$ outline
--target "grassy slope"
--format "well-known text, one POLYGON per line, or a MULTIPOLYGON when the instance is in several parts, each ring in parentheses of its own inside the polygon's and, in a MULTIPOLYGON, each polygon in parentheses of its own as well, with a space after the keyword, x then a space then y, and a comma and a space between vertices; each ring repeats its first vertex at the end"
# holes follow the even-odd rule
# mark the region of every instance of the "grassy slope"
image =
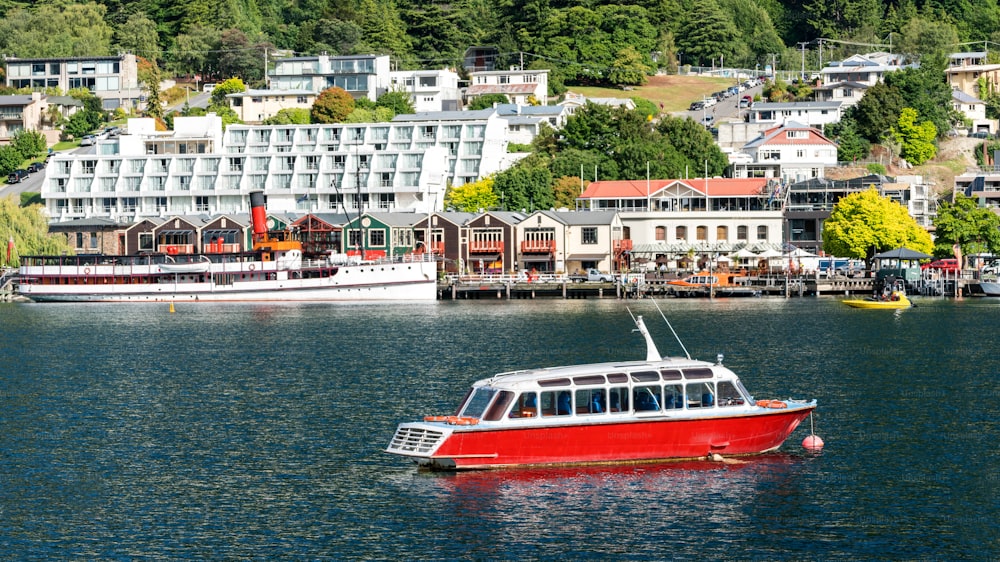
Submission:
POLYGON ((714 78, 695 76, 660 75, 651 77, 646 85, 636 87, 631 92, 613 88, 571 86, 570 91, 583 94, 588 97, 612 97, 623 98, 640 97, 648 100, 659 106, 662 102, 664 111, 673 112, 686 110, 691 102, 702 99, 706 95, 736 84, 733 79, 714 78))

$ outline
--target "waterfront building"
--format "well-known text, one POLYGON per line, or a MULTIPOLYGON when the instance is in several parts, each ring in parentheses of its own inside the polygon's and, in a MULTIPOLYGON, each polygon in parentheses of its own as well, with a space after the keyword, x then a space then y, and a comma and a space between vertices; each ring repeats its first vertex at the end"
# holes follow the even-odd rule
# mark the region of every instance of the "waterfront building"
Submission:
POLYGON ((127 109, 138 106, 139 100, 145 96, 138 83, 136 57, 128 52, 115 56, 48 58, 23 58, 5 57, 6 69, 5 85, 12 88, 29 88, 36 91, 43 91, 49 88, 58 88, 64 92, 79 88, 88 89, 101 100, 103 109, 110 110, 122 107, 127 109))
POLYGON ((968 172, 955 177, 955 186, 954 191, 976 199, 981 206, 992 209, 1000 214, 1000 169, 995 165, 988 169, 980 170, 976 172, 968 172))
POLYGON ((422 70, 390 71, 390 78, 391 90, 407 93, 416 112, 456 111, 461 109, 461 99, 458 74, 449 68, 439 70, 422 70))
POLYGON ((477 246, 466 235, 464 228, 466 223, 475 217, 474 213, 447 211, 430 214, 418 215, 414 224, 414 251, 418 253, 431 253, 441 261, 441 270, 453 273, 466 272, 466 265, 470 264, 468 248, 477 246))
POLYGON ((28 95, 8 95, 0 96, 0 142, 9 142, 16 133, 23 130, 41 130, 43 119, 48 112, 48 100, 38 91, 28 95))
POLYGON ((650 264, 671 262, 692 255, 715 258, 743 247, 762 249, 779 248, 783 240, 782 210, 784 202, 779 182, 764 178, 695 178, 642 181, 602 181, 590 183, 577 202, 584 208, 619 212, 623 231, 622 239, 633 247, 628 251, 635 266, 639 260, 650 264))
POLYGON ((546 126, 556 129, 561 129, 570 115, 570 108, 558 105, 532 106, 534 105, 499 104, 495 107, 499 116, 507 121, 508 140, 512 143, 529 144, 539 135, 546 126))
POLYGON ((315 92, 320 92, 331 87, 340 87, 352 95, 355 99, 364 97, 374 101, 390 88, 390 61, 388 55, 369 55, 331 56, 325 55, 283 58, 276 60, 274 70, 269 73, 269 87, 278 90, 301 90, 315 92))
POLYGON ((797 247, 816 253, 822 249, 822 233, 823 223, 830 215, 834 207, 843 197, 875 187, 881 196, 886 197, 902 205, 920 226, 929 229, 933 224, 933 219, 936 214, 936 203, 932 186, 927 183, 922 176, 898 176, 894 178, 876 174, 843 180, 832 180, 824 178, 813 178, 788 185, 784 196, 789 241, 797 247))
POLYGON ((627 267, 627 254, 629 245, 623 242, 628 238, 622 219, 616 211, 549 211, 536 211, 517 224, 517 235, 519 242, 517 261, 521 271, 535 270, 542 273, 573 273, 591 268, 607 272, 627 267))
POLYGON ((519 105, 548 105, 548 69, 537 70, 479 71, 470 73, 470 86, 466 89, 465 96, 466 103, 470 102, 477 97, 490 94, 505 94, 510 102, 519 105))
POLYGON ((245 91, 226 95, 229 104, 242 122, 249 124, 257 124, 276 115, 280 111, 284 109, 300 109, 311 110, 317 96, 316 92, 305 90, 264 90, 253 89, 245 91))
POLYGON ((478 111, 440 112, 397 116, 391 123, 251 126, 231 124, 223 134, 221 120, 215 115, 175 118, 175 131, 156 131, 151 119, 131 119, 125 136, 98 141, 96 154, 61 154, 54 157, 45 172, 41 195, 52 221, 102 216, 126 223, 152 216, 249 213, 248 192, 261 189, 267 197, 269 213, 347 212, 353 214, 366 210, 431 212, 442 209, 446 185, 462 185, 506 168, 521 155, 508 154, 506 123, 493 109, 478 111))

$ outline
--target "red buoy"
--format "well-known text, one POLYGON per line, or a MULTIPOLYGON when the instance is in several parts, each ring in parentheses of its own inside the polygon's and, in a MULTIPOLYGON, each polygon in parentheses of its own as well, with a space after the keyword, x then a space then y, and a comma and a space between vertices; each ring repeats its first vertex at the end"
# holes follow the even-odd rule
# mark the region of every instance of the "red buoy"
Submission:
POLYGON ((803 440, 802 445, 805 449, 812 451, 819 451, 823 449, 824 443, 822 439, 818 436, 814 435, 809 435, 803 440))

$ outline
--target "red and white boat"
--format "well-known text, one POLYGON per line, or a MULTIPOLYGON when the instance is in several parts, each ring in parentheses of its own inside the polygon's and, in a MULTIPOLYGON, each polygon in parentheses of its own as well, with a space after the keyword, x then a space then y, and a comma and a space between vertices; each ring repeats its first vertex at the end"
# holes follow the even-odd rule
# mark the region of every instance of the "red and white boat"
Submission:
POLYGON ((640 315, 634 321, 647 342, 646 360, 567 366, 509 372, 475 382, 453 416, 427 416, 424 421, 400 424, 385 452, 411 458, 422 467, 440 470, 473 469, 549 465, 621 463, 759 454, 776 450, 816 407, 816 400, 754 400, 735 373, 722 365, 722 356, 714 363, 682 357, 661 357, 640 315))
POLYGON ((341 255, 309 260, 304 257, 302 244, 286 232, 267 232, 263 193, 251 192, 251 217, 253 228, 253 251, 240 253, 160 254, 125 256, 24 256, 19 273, 18 293, 36 302, 81 302, 288 301, 435 300, 437 296, 437 266, 434 259, 418 254, 366 262, 341 255))

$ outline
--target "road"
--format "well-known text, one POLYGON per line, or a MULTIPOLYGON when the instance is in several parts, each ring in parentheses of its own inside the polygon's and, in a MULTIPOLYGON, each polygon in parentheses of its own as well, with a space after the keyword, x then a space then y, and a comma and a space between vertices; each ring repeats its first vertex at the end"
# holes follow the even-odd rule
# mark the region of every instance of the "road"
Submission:
MULTIPOLYGON (((0 198, 5 198, 13 195, 19 202, 20 194, 25 192, 40 193, 45 174, 45 170, 28 175, 26 179, 19 183, 13 184, 3 183, 0 187, 0 198)), ((65 153, 84 154, 94 154, 97 147, 93 146, 82 147, 69 151, 64 151, 65 153)), ((4 178, 5 183, 7 178, 4 178)))
POLYGON ((720 101, 714 106, 702 110, 682 112, 682 116, 687 116, 697 122, 701 122, 703 118, 709 115, 713 116, 714 120, 712 126, 715 128, 720 121, 735 119, 742 120, 744 113, 748 110, 739 108, 739 100, 744 96, 748 95, 752 97, 762 94, 763 89, 763 85, 758 85, 739 94, 720 101))

